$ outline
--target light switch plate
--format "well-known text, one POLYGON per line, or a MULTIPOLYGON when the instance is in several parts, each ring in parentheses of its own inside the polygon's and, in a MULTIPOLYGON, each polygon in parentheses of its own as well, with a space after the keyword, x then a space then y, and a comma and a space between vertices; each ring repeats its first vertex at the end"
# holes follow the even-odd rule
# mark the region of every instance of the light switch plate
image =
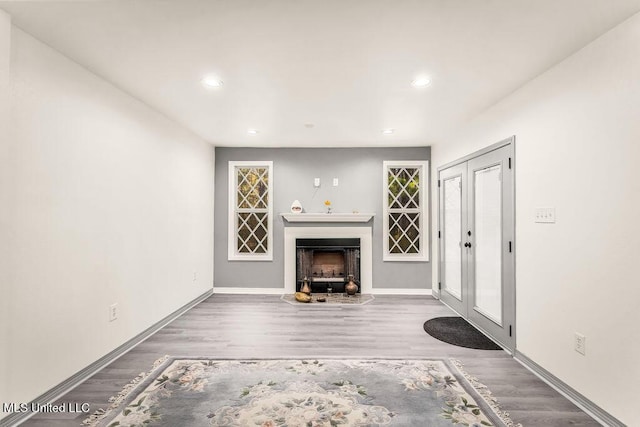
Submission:
POLYGON ((336 187, 339 185, 339 179, 337 178, 333 178, 333 186, 336 187))
POLYGON ((539 207, 535 209, 535 223, 556 223, 555 207, 539 207))

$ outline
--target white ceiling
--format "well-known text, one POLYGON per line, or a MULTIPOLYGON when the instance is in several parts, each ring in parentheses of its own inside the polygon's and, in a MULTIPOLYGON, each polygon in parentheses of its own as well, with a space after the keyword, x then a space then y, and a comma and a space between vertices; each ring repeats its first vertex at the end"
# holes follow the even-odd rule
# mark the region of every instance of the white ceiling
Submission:
POLYGON ((578 49, 640 10, 640 0, 186 0, 118 0, 114 1, 84 1, 0 2, 0 7, 11 14, 13 23, 215 145, 234 146, 406 146, 431 144, 578 49), (199 80, 208 73, 218 74, 224 82, 222 89, 205 90, 199 80), (429 74, 433 83, 425 89, 415 89, 409 84, 418 74, 429 74), (382 128, 396 128, 394 135, 381 135, 382 128), (246 134, 249 127, 260 130, 255 136, 246 134))

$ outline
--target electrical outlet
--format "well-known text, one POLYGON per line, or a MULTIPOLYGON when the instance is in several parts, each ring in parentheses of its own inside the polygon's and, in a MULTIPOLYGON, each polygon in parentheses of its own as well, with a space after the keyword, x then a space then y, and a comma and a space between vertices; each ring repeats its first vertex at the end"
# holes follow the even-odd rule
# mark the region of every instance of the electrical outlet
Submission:
POLYGON ((576 332, 575 335, 574 345, 575 347, 575 351, 583 355, 586 355, 586 338, 585 336, 581 334, 576 332))
POLYGON ((336 187, 339 185, 339 179, 337 178, 333 178, 333 186, 336 187))
POLYGON ((109 321, 115 321, 118 317, 119 312, 117 303, 115 303, 109 306, 109 321))
POLYGON ((320 178, 314 178, 314 187, 318 188, 319 186, 320 188, 320 178))

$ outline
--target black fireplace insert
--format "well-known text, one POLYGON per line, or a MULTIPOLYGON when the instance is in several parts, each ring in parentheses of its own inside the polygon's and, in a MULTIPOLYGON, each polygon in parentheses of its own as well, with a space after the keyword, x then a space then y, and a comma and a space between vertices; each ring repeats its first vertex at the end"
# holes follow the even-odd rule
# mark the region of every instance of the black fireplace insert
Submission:
POLYGON ((349 277, 353 276, 355 282, 360 288, 360 238, 314 238, 312 239, 296 239, 296 291, 300 291, 304 279, 308 279, 313 293, 344 292, 344 287, 348 282, 349 277))

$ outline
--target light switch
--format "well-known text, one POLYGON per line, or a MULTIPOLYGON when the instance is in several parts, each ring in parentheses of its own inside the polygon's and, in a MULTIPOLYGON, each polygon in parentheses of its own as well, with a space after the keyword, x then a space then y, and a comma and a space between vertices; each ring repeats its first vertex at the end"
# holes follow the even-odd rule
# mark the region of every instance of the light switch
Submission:
POLYGON ((314 187, 320 187, 320 178, 314 178, 314 187))
POLYGON ((535 223, 556 223, 555 216, 555 208, 551 207, 539 207, 535 209, 535 223))
POLYGON ((333 186, 336 187, 339 185, 339 181, 338 178, 333 178, 333 186))

